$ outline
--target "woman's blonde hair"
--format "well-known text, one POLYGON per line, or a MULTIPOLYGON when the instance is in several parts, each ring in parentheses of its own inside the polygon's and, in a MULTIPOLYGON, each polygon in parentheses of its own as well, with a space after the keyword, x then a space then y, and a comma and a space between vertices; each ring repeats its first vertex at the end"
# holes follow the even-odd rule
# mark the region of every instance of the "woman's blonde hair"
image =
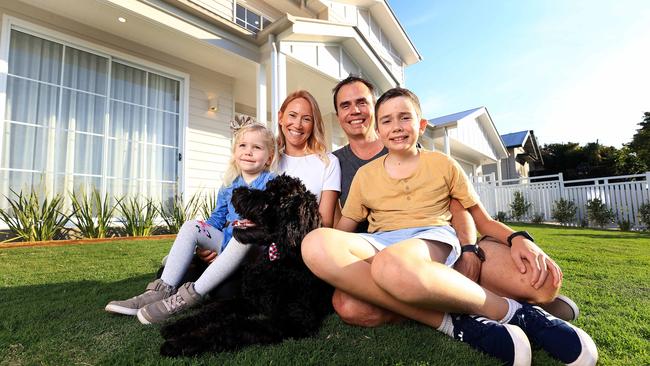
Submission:
POLYGON ((241 175, 241 170, 236 162, 235 150, 241 138, 248 132, 257 132, 262 136, 264 143, 270 154, 271 159, 270 163, 267 164, 266 169, 271 172, 277 171, 278 151, 276 148, 276 142, 272 131, 265 126, 255 122, 239 127, 233 131, 233 137, 231 149, 231 157, 226 171, 223 178, 223 185, 228 186, 232 184, 237 177, 241 175))
MULTIPOLYGON (((280 108, 280 116, 279 120, 284 117, 284 113, 289 103, 296 99, 303 98, 310 104, 312 110, 314 125, 312 132, 307 141, 307 148, 309 152, 317 154, 322 161, 327 165, 329 165, 329 159, 327 155, 327 150, 325 140, 324 124, 319 106, 314 97, 307 90, 297 90, 286 97, 280 108)), ((279 127, 278 140, 278 149, 279 153, 284 153, 286 146, 286 141, 281 129, 279 127)))

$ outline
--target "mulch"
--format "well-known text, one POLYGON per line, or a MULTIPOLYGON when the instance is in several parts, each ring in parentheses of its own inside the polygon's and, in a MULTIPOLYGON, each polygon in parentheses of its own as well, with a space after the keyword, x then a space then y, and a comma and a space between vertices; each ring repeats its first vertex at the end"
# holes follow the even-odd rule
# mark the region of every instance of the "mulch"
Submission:
POLYGON ((115 241, 138 241, 155 240, 174 239, 177 234, 167 234, 163 235, 158 235, 138 237, 117 237, 94 239, 81 239, 57 240, 34 242, 30 242, 0 243, 0 249, 11 248, 36 247, 49 247, 71 245, 79 245, 94 244, 115 241))

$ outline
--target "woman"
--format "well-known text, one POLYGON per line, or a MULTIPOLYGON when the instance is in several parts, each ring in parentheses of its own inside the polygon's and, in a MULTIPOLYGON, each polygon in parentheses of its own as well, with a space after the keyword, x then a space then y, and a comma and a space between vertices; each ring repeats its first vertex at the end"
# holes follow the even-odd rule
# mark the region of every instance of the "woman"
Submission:
POLYGON ((315 194, 319 203, 319 211, 323 220, 323 227, 333 227, 334 210, 340 191, 340 166, 337 158, 326 150, 323 121, 317 102, 309 92, 303 90, 299 90, 289 94, 281 106, 278 115, 279 124, 278 149, 280 154, 279 171, 301 179, 309 191, 315 194))

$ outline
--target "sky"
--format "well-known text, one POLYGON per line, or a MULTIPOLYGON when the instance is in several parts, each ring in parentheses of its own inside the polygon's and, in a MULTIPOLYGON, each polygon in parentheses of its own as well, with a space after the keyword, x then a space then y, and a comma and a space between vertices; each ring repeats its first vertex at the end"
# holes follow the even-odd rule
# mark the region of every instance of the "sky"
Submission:
POLYGON ((406 68, 406 87, 414 91, 421 101, 424 117, 429 119, 482 106, 487 108, 499 133, 503 134, 533 129, 540 144, 575 142, 582 144, 598 141, 602 144, 619 148, 630 141, 643 117, 643 113, 650 110, 650 0, 638 0, 389 0, 389 4, 422 57, 422 61, 406 68))

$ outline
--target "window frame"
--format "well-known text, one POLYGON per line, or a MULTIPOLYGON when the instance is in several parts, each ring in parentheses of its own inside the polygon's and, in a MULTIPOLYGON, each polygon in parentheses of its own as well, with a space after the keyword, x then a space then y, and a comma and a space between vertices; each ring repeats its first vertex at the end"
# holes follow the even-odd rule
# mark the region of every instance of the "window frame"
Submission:
POLYGON ((264 22, 265 24, 265 20, 268 21, 268 25, 272 25, 273 20, 258 10, 250 8, 236 1, 233 13, 234 17, 233 22, 240 27, 255 34, 259 33, 265 29, 264 22), (260 26, 256 32, 248 28, 247 25, 256 28, 254 24, 248 23, 248 14, 249 12, 254 14, 260 17, 260 26), (238 8, 241 7, 245 12, 245 19, 240 19, 237 14, 238 8), (238 21, 243 21, 244 25, 239 24, 238 21))
MULTIPOLYGON (((0 30, 0 91, 5 97, 0 99, 0 115, 2 119, 0 126, 0 162, 4 152, 4 143, 6 100, 9 65, 9 57, 11 33, 14 30, 90 53, 107 58, 110 71, 112 62, 117 62, 132 67, 172 79, 179 82, 178 131, 178 152, 182 158, 177 165, 177 192, 182 195, 186 188, 186 138, 189 121, 188 111, 189 107, 189 74, 104 46, 97 43, 70 35, 48 27, 39 25, 13 16, 4 14, 2 18, 2 26, 0 30)), ((105 167, 103 165, 101 177, 106 183, 101 186, 106 187, 109 180, 105 167)), ((110 94, 106 97, 110 100, 110 94)), ((54 192, 48 192, 51 196, 54 192)))

